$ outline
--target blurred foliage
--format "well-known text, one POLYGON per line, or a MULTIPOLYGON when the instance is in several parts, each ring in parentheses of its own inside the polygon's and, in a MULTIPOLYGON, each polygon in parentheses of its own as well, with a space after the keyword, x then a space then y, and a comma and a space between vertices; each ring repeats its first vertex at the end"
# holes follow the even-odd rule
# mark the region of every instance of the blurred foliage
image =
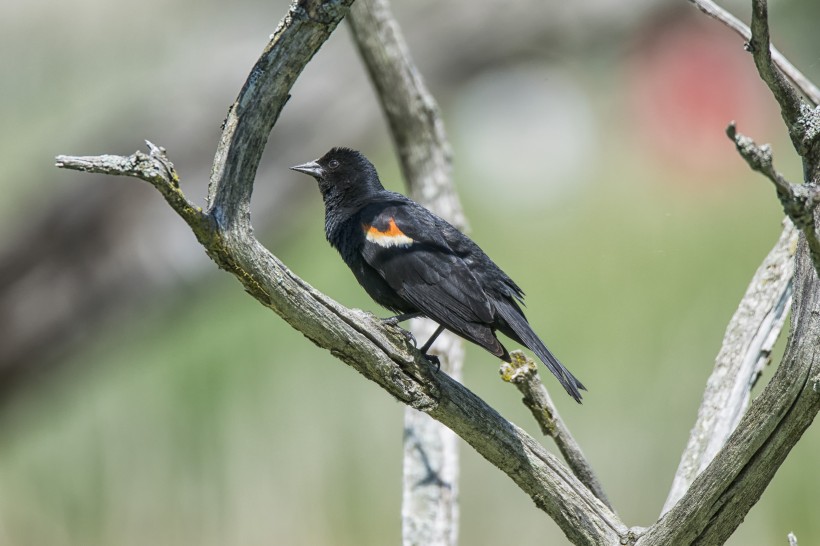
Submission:
MULTIPOLYGON (((230 277, 215 272, 203 282, 179 285, 172 297, 146 304, 138 313, 89 333, 84 347, 2 407, 0 435, 0 543, 18 546, 189 544, 381 545, 400 541, 402 406, 315 346, 246 295, 230 277)), ((646 526, 656 519, 677 465, 725 327, 754 270, 778 236, 781 211, 769 183, 747 170, 727 139, 714 152, 724 159, 704 166, 659 155, 630 113, 629 40, 584 50, 580 59, 562 53, 543 80, 560 82, 559 96, 584 94, 572 107, 584 108, 589 124, 573 152, 582 164, 551 179, 549 155, 519 159, 533 161, 534 180, 506 180, 496 174, 515 151, 514 134, 495 145, 496 154, 475 154, 475 130, 493 134, 492 116, 462 97, 484 96, 476 79, 442 91, 439 97, 453 134, 457 179, 475 239, 527 291, 528 317, 547 343, 590 389, 583 406, 575 406, 544 377, 625 523, 646 526), (532 184, 561 186, 560 191, 534 191, 532 184)), ((51 119, 37 118, 22 139, 6 134, 1 141, 4 157, 19 156, 17 162, 1 162, 7 226, 25 217, 27 207, 37 207, 52 174, 36 170, 30 187, 22 177, 34 153, 25 143, 48 141, 49 153, 78 151, 54 127, 75 122, 91 133, 101 122, 157 100, 164 91, 134 100, 128 78, 95 87, 74 79, 71 87, 48 91, 70 103, 51 119)), ((517 545, 563 543, 562 533, 504 476, 464 445, 461 489, 462 545, 508 543, 513 532, 517 545)), ((753 546, 784 543, 787 532, 794 531, 802 544, 820 543, 816 464, 820 438, 811 428, 728 544, 753 546)), ((279 225, 274 252, 301 277, 343 303, 385 315, 370 302, 323 238, 320 197, 288 214, 288 225, 279 225)), ((538 432, 516 391, 498 380, 497 362, 487 353, 470 346, 464 382, 507 417, 537 436, 538 432)), ((759 140, 773 140, 777 163, 793 181, 801 176, 770 103, 759 140)), ((127 152, 152 124, 138 114, 111 145, 87 152, 127 152)), ((393 189, 402 189, 390 149, 362 143, 393 189)), ((28 89, 40 90, 62 63, 32 66, 20 73, 28 89)), ((160 126, 173 126, 175 105, 191 107, 172 93, 152 115, 160 126)), ((555 138, 573 139, 571 122, 532 118, 555 138)), ((119 44, 132 49, 139 26, 157 22, 148 10, 138 10, 136 24, 119 44)), ((101 47, 99 60, 83 68, 83 79, 102 72, 117 54, 101 47)), ((236 89, 254 57, 243 53, 227 88, 236 89)), ((208 34, 210 7, 189 21, 192 33, 208 34)), ((267 22, 247 22, 260 6, 246 4, 243 24, 272 29, 279 11, 267 22)), ((223 111, 198 114, 214 134, 223 111)), ((501 112, 505 107, 503 85, 489 98, 501 112)), ((302 161, 324 152, 308 139, 302 161)), ((719 116, 708 130, 720 133, 728 120, 719 116)), ((679 156, 692 152, 681 136, 679 156)), ((20 124, 34 106, 16 113, 20 124)), ((282 175, 281 183, 309 183, 282 175)), ((102 43, 84 33, 71 37, 102 43)), ((515 81, 505 65, 503 82, 515 81)), ((166 20, 160 33, 174 30, 166 20)))

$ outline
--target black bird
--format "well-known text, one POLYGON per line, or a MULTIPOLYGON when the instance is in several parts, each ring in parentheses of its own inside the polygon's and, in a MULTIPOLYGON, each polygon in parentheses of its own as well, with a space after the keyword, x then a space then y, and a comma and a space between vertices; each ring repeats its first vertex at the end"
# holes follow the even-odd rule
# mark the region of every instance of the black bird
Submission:
POLYGON ((346 148, 333 148, 321 158, 291 168, 316 178, 325 204, 325 227, 327 240, 336 248, 363 288, 377 303, 399 314, 395 319, 399 321, 416 316, 428 317, 440 325, 436 332, 420 350, 425 354, 434 340, 445 328, 482 347, 509 363, 510 355, 494 334, 496 330, 532 350, 558 379, 561 384, 576 401, 581 402, 580 389, 586 389, 553 355, 530 327, 519 305, 523 300, 523 291, 474 242, 447 222, 405 196, 384 189, 373 164, 358 151, 346 148))

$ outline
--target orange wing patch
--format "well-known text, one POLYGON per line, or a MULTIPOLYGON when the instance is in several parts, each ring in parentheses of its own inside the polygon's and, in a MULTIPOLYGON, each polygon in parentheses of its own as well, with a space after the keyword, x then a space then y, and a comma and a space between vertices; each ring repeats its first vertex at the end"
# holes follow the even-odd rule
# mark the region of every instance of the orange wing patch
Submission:
POLYGON ((387 229, 382 231, 374 226, 366 224, 361 224, 365 234, 366 240, 386 248, 393 247, 405 247, 414 243, 414 240, 401 231, 395 222, 394 218, 390 217, 387 229))

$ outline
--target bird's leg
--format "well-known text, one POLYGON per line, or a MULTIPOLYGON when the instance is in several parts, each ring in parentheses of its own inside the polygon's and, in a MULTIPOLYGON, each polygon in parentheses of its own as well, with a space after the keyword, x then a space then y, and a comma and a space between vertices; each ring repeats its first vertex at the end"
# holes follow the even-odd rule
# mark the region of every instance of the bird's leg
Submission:
POLYGON ((439 325, 431 336, 423 346, 419 349, 425 356, 430 362, 436 366, 437 372, 440 368, 440 361, 438 357, 434 355, 428 355, 427 352, 430 348, 436 339, 444 330, 444 326, 439 325))
MULTIPOLYGON (((421 316, 423 315, 419 311, 414 313, 406 313, 383 319, 380 321, 387 326, 396 327, 401 322, 421 316)), ((409 331, 400 327, 398 328, 404 337, 416 347, 417 347, 417 342, 414 335, 409 331)))
POLYGON ((444 330, 444 326, 439 325, 432 335, 427 341, 419 350, 426 355, 427 352, 433 343, 436 339, 444 330))
MULTIPOLYGON (((430 348, 435 340, 445 330, 444 326, 439 325, 434 332, 426 342, 419 350, 426 358, 430 362, 435 365, 437 370, 440 369, 440 362, 438 357, 434 355, 428 355, 427 352, 430 348)), ((382 323, 388 326, 396 326, 401 322, 414 318, 423 316, 422 312, 415 312, 411 313, 406 313, 382 319, 382 323)), ((409 331, 399 328, 403 335, 417 347, 415 336, 409 331)))
POLYGON ((399 323, 413 318, 417 318, 423 315, 421 312, 415 312, 413 313, 407 313, 401 314, 383 319, 382 320, 383 323, 391 326, 395 326, 399 323))

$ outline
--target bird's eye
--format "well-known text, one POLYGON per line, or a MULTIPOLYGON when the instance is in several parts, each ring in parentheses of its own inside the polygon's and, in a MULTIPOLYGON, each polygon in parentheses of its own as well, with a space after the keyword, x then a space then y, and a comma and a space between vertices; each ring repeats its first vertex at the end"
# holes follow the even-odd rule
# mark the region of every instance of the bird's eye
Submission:
POLYGON ((338 168, 339 164, 339 161, 335 159, 331 159, 328 163, 328 167, 331 169, 335 169, 338 168))

